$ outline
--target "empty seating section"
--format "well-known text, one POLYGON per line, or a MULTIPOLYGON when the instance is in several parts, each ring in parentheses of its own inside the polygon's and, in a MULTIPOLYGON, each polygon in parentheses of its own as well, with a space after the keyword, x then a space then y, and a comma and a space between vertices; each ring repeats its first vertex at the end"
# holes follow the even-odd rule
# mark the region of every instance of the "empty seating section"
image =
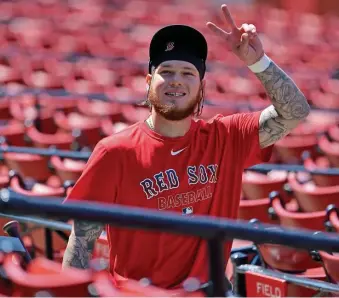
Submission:
MULTIPOLYGON (((223 22, 212 1, 196 0, 181 0, 179 10, 175 1, 164 0, 105 1, 101 0, 63 1, 16 0, 0 2, 0 82, 1 86, 0 109, 0 146, 51 148, 81 152, 90 152, 99 140, 147 118, 149 108, 141 104, 145 99, 145 76, 147 72, 148 48, 151 36, 162 26, 172 23, 188 24, 197 28, 206 36, 209 46, 205 104, 201 118, 208 119, 218 114, 229 115, 236 113, 263 109, 271 104, 259 81, 231 53, 227 52, 223 43, 205 28, 206 21, 223 22)), ((332 175, 325 170, 339 167, 339 80, 334 74, 339 70, 339 17, 294 13, 262 4, 247 5, 230 3, 231 8, 239 23, 252 21, 256 26, 268 55, 292 76, 307 97, 313 109, 308 119, 275 145, 270 163, 300 165, 304 166, 304 172, 271 171, 263 174, 250 169, 244 172, 238 219, 248 221, 256 219, 255 224, 268 223, 285 228, 301 228, 316 231, 329 231, 337 236, 339 232, 338 213, 335 206, 339 207, 339 175, 332 175)), ((0 294, 19 296, 41 295, 64 296, 136 296, 144 294, 148 296, 205 296, 201 291, 165 290, 133 281, 126 281, 114 286, 106 272, 93 270, 87 272, 71 269, 61 273, 61 262, 66 242, 57 236, 53 236, 54 262, 42 257, 46 252, 45 231, 33 224, 26 224, 26 241, 34 247, 37 256, 25 270, 12 255, 0 255, 0 265, 6 272, 6 278, 11 280, 12 292, 6 292, 5 284, 0 281, 0 294)), ((45 197, 64 197, 81 174, 87 162, 55 155, 48 157, 35 154, 1 153, 0 166, 0 188, 8 187, 24 196, 45 197)), ((320 262, 309 252, 279 245, 254 243, 265 267, 314 279, 339 283, 339 255, 319 251, 320 262)), ((95 260, 108 258, 107 240, 104 232, 96 245, 95 260)), ((315 293, 292 286, 291 296, 307 296, 315 293)), ((234 240, 234 247, 250 243, 234 240)), ((0 217, 1 226, 8 221, 0 217)))

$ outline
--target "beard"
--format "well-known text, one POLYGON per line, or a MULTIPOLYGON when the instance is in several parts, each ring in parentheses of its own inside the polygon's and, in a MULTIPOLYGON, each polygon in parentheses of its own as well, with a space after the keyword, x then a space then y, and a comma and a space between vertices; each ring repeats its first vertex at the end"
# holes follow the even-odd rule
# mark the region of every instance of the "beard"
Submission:
POLYGON ((149 102, 158 114, 159 114, 167 120, 173 121, 177 121, 182 120, 190 116, 194 115, 194 113, 196 109, 199 105, 203 98, 202 91, 200 87, 198 93, 194 98, 194 99, 190 101, 187 107, 183 108, 177 108, 175 104, 164 104, 159 101, 159 98, 155 92, 154 92, 151 87, 148 94, 148 100, 149 102))

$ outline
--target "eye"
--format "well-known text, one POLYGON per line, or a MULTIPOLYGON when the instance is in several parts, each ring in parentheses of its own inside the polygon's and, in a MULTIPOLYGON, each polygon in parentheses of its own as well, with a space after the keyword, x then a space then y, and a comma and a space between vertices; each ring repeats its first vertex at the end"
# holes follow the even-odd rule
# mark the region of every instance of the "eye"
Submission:
POLYGON ((190 72, 184 72, 185 77, 186 75, 190 76, 194 76, 194 74, 190 72))
POLYGON ((168 70, 164 70, 164 71, 159 72, 162 74, 171 74, 172 72, 168 70))

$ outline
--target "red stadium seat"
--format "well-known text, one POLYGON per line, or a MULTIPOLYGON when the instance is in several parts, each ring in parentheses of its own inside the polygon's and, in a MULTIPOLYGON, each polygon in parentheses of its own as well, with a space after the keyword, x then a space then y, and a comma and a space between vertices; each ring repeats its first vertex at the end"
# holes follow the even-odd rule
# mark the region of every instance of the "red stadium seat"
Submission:
POLYGON ((60 129, 66 132, 71 132, 77 130, 82 133, 76 140, 83 146, 88 146, 93 147, 102 139, 101 130, 101 120, 96 118, 91 117, 87 117, 78 113, 71 113, 67 115, 61 112, 56 112, 54 115, 55 122, 60 129))
POLYGON ((319 157, 315 159, 314 160, 309 157, 308 157, 304 159, 304 167, 310 172, 312 179, 317 186, 325 187, 328 186, 334 186, 339 185, 339 176, 335 175, 315 174, 317 173, 312 172, 312 170, 322 169, 326 169, 330 168, 330 163, 327 157, 319 157))
POLYGON ((339 144, 339 124, 335 125, 332 125, 328 130, 329 137, 336 142, 338 142, 339 144))
POLYGON ((249 200, 243 200, 245 199, 240 200, 240 203, 238 211, 238 219, 245 220, 257 219, 261 222, 266 223, 275 223, 273 222, 275 221, 270 218, 268 210, 270 206, 270 202, 268 198, 261 198, 263 199, 249 200))
MULTIPOLYGON (((82 296, 86 297, 89 296, 88 287, 92 281, 93 278, 91 272, 87 270, 81 270, 74 268, 70 268, 66 269, 61 272, 61 264, 55 264, 50 261, 44 261, 49 264, 43 265, 38 263, 37 265, 41 271, 30 272, 26 271, 13 259, 13 255, 9 254, 5 258, 3 266, 7 276, 11 280, 13 289, 13 295, 17 297, 23 297, 28 296, 33 297, 37 295, 64 297, 77 297, 82 296), (50 267, 50 274, 48 268, 48 267, 50 267)), ((34 266, 34 261, 33 259, 31 266, 34 266)))
MULTIPOLYGON (((320 251, 319 253, 325 269, 328 275, 333 283, 339 284, 339 273, 338 269, 339 263, 339 258, 338 254, 330 254, 326 252, 320 251)), ((332 297, 336 297, 338 296, 334 296, 332 297)))
POLYGON ((9 108, 10 100, 7 98, 1 98, 0 101, 0 120, 10 120, 12 118, 10 112, 9 108))
POLYGON ((282 191, 285 183, 287 182, 287 172, 277 171, 270 171, 267 175, 259 173, 252 171, 247 171, 243 174, 242 181, 242 191, 246 199, 253 200, 267 198, 270 192, 275 191, 282 191))
POLYGON ((273 208, 274 212, 278 218, 281 226, 287 227, 291 227, 321 231, 325 230, 324 224, 326 217, 326 210, 314 212, 292 212, 284 208, 283 203, 280 197, 277 193, 271 193, 271 204, 273 208))
POLYGON ((305 121, 297 126, 296 128, 291 131, 289 135, 292 136, 297 136, 301 137, 308 136, 315 136, 319 134, 323 133, 328 129, 329 125, 330 124, 324 123, 316 123, 309 121, 305 121))
POLYGON ((19 80, 21 79, 21 75, 19 69, 16 67, 14 59, 10 57, 2 56, 0 58, 0 70, 1 75, 0 76, 0 80, 1 84, 14 81, 19 80))
POLYGON ((331 142, 324 136, 319 139, 319 146, 329 160, 332 167, 339 167, 339 142, 334 142, 336 141, 331 142))
POLYGON ((335 205, 333 204, 332 204, 328 206, 326 210, 327 212, 327 220, 326 224, 330 226, 330 230, 333 231, 339 232, 339 222, 338 211, 335 205))
POLYGON ((106 102, 93 100, 94 101, 79 101, 78 107, 78 111, 84 115, 88 117, 104 118, 105 117, 109 118, 114 122, 118 122, 122 120, 122 117, 121 106, 117 103, 106 102))
POLYGON ((3 155, 5 163, 8 167, 16 172, 24 179, 32 179, 36 181, 45 181, 52 175, 48 168, 48 159, 39 155, 16 153, 4 153, 3 155))
MULTIPOLYGON (((48 70, 45 66, 48 62, 46 61, 35 61, 33 60, 27 68, 25 67, 23 74, 23 79, 25 83, 29 86, 33 88, 58 89, 62 89, 63 87, 61 78, 57 76, 54 72, 48 70)), ((49 58, 45 60, 50 60, 49 58)))
POLYGON ((275 144, 275 148, 279 156, 284 163, 300 163, 302 154, 304 151, 309 151, 312 157, 317 156, 316 149, 317 144, 317 140, 316 136, 305 136, 301 138, 298 136, 287 136, 275 144))
POLYGON ((36 121, 34 120, 39 119, 40 131, 47 133, 55 133, 57 128, 54 122, 53 117, 53 113, 54 113, 53 109, 46 108, 40 109, 39 113, 35 106, 37 103, 37 99, 31 96, 26 96, 11 102, 10 109, 11 114, 14 119, 22 123, 36 121))
POLYGON ((135 107, 131 105, 126 105, 122 108, 124 118, 128 124, 133 124, 139 121, 142 121, 146 119, 150 114, 150 112, 148 108, 142 107, 135 107))
POLYGON ((9 178, 8 173, 9 171, 7 166, 3 164, 0 163, 0 189, 3 188, 7 187, 9 184, 9 178))
POLYGON ((42 148, 47 148, 51 146, 53 146, 56 148, 66 150, 70 150, 72 149, 72 145, 74 141, 74 138, 71 133, 63 132, 57 132, 53 134, 46 134, 39 131, 38 131, 34 125, 33 125, 27 128, 27 135, 30 139, 35 147, 42 148))
POLYGON ((70 92, 78 94, 88 94, 103 93, 104 89, 103 87, 90 80, 86 79, 84 75, 81 70, 76 70, 66 79, 65 79, 63 84, 65 89, 69 92, 70 92))
POLYGON ((317 186, 312 182, 308 182, 304 184, 300 184, 297 179, 295 173, 290 173, 288 177, 288 182, 301 209, 305 212, 313 212, 325 210, 329 204, 337 204, 339 197, 339 185, 337 186, 321 187, 317 186))
POLYGON ((86 163, 87 162, 68 159, 63 159, 63 161, 60 157, 56 156, 52 156, 50 160, 51 164, 55 170, 56 174, 60 177, 61 181, 64 182, 68 180, 76 182, 81 175, 85 167, 86 163))
POLYGON ((13 146, 25 146, 25 138, 24 140, 25 133, 25 129, 26 131, 24 124, 14 120, 10 120, 6 125, 0 126, 0 136, 4 137, 7 144, 13 146))
POLYGON ((62 187, 57 187, 49 186, 48 184, 38 183, 33 183, 33 185, 32 186, 28 188, 25 183, 20 176, 16 173, 11 172, 10 175, 10 181, 9 183, 11 188, 16 192, 26 196, 37 197, 43 197, 47 196, 62 197, 65 195, 66 190, 62 187))
MULTIPOLYGON (((320 267, 320 264, 317 262, 312 260, 312 258, 309 252, 305 250, 299 250, 286 246, 271 244, 259 244, 258 247, 261 255, 266 265, 270 268, 286 272, 297 274, 303 273, 303 276, 307 277, 307 270, 320 267)), ((322 276, 324 276, 324 272, 322 270, 322 276)))
POLYGON ((112 123, 112 121, 108 119, 103 119, 102 122, 101 126, 102 132, 104 136, 109 136, 122 130, 128 127, 129 125, 123 122, 112 123))

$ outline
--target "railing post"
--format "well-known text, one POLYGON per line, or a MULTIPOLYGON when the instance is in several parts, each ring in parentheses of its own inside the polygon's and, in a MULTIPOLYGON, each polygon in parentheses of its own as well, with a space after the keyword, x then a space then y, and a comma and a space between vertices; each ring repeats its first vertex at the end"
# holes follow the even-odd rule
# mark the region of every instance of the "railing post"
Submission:
POLYGON ((53 243, 52 235, 52 231, 48 228, 45 228, 45 241, 46 257, 51 260, 55 259, 54 258, 53 243))
POLYGON ((209 272, 211 287, 209 291, 209 296, 214 297, 225 297, 227 290, 225 271, 226 265, 225 267, 224 245, 223 238, 218 237, 207 240, 208 246, 209 268, 209 272))

